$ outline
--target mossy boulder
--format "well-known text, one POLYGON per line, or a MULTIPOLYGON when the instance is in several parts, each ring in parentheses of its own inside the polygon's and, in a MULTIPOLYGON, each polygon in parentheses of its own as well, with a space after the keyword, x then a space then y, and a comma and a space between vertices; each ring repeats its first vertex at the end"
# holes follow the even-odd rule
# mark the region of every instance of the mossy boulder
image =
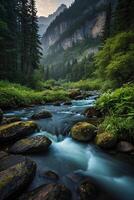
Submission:
POLYGON ((87 142, 92 140, 96 135, 96 132, 97 128, 93 125, 89 123, 85 122, 79 122, 73 126, 71 130, 71 135, 73 139, 83 142, 87 142))
POLYGON ((49 185, 45 185, 38 188, 26 194, 19 198, 19 200, 32 200, 30 199, 35 200, 70 200, 72 199, 70 190, 63 185, 53 184, 47 184, 49 185))
POLYGON ((48 111, 44 110, 46 111, 42 111, 38 113, 36 113, 33 115, 32 115, 31 119, 36 120, 48 118, 51 118, 52 116, 52 114, 48 111))
POLYGON ((2 122, 3 116, 3 112, 0 108, 0 124, 2 122))
POLYGON ((97 134, 96 139, 96 144, 102 148, 106 149, 110 149, 114 148, 117 143, 117 137, 114 135, 108 132, 105 132, 97 134))
POLYGON ((22 156, 15 156, 2 153, 3 156, 0 159, 1 166, 0 169, 0 198, 1 200, 5 200, 14 197, 12 196, 16 197, 24 188, 28 186, 34 175, 36 170, 36 163, 27 158, 22 156))
POLYGON ((69 92, 69 96, 71 99, 75 99, 77 97, 81 95, 81 91, 77 89, 73 89, 75 90, 70 90, 69 92))
POLYGON ((15 140, 19 139, 32 133, 38 128, 36 123, 32 121, 29 121, 25 122, 16 122, 9 124, 0 126, 0 142, 11 142, 15 140))
POLYGON ((88 180, 87 180, 82 183, 80 185, 78 189, 79 194, 80 196, 80 200, 89 200, 87 199, 91 200, 89 199, 94 200, 95 200, 97 196, 98 192, 96 186, 88 180))
POLYGON ((20 140, 15 143, 9 150, 10 153, 21 154, 32 153, 44 151, 48 150, 48 149, 51 144, 51 142, 47 137, 43 136, 34 136, 36 137, 32 137, 20 140))

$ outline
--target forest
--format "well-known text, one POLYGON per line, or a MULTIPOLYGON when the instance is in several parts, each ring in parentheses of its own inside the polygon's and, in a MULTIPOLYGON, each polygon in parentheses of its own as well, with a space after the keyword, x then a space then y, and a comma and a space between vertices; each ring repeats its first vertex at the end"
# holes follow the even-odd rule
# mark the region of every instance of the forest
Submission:
MULTIPOLYGON (((106 5, 99 6, 97 11, 95 5, 100 0, 90 1, 93 7, 93 12, 81 15, 81 10, 87 8, 89 4, 89 0, 75 0, 70 7, 62 13, 51 23, 46 32, 46 36, 55 28, 57 24, 65 21, 74 20, 78 17, 77 23, 66 31, 57 42, 62 41, 63 36, 68 37, 72 30, 76 29, 87 20, 91 20, 98 10, 106 13, 106 19, 102 34, 95 38, 85 37, 84 41, 80 41, 67 49, 59 49, 53 54, 49 54, 45 56, 42 48, 41 39, 38 32, 38 20, 36 4, 36 0, 1 0, 0 5, 0 123, 0 200, 12 199, 19 200, 85 200, 89 199, 96 200, 133 200, 134 192, 133 188, 134 178, 134 173, 133 169, 134 163, 134 0, 120 0, 114 1, 114 7, 111 0, 108 0, 106 5), (88 54, 81 54, 94 47, 95 51, 88 54)), ((53 45, 49 49, 51 50, 55 49, 53 45)))

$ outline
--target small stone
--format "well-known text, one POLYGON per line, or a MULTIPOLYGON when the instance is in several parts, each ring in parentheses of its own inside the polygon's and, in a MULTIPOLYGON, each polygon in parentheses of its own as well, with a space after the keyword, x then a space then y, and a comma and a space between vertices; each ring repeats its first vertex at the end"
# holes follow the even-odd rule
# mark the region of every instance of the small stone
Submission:
POLYGON ((118 151, 124 153, 130 153, 134 151, 134 145, 130 143, 125 141, 122 141, 118 143, 117 148, 118 151))
POLYGON ((96 139, 96 145, 100 146, 102 148, 106 149, 110 149, 114 148, 117 143, 117 139, 116 136, 113 135, 113 134, 106 132, 102 132, 104 133, 97 134, 96 139))
POLYGON ((53 171, 45 171, 47 172, 43 173, 43 176, 50 179, 57 180, 59 179, 59 176, 53 171))

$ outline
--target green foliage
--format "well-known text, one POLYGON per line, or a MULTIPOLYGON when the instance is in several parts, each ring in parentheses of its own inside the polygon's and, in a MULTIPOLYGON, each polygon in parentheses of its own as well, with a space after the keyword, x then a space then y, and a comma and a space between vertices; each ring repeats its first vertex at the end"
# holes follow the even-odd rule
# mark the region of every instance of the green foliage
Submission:
MULTIPOLYGON (((105 45, 104 45, 103 49, 99 51, 97 55, 95 57, 95 63, 97 68, 96 73, 99 78, 102 78, 103 81, 107 80, 111 80, 109 81, 114 82, 115 87, 117 87, 121 86, 125 83, 130 82, 128 81, 133 81, 134 77, 134 69, 133 65, 134 61, 134 33, 130 31, 131 32, 126 33, 126 32, 118 34, 114 37, 107 40, 105 45)), ((113 85, 110 86, 113 88, 113 85)))
POLYGON ((101 80, 97 79, 96 80, 92 79, 87 79, 85 80, 81 80, 77 82, 68 82, 63 84, 64 87, 66 88, 77 89, 90 91, 88 90, 99 90, 101 87, 101 80))
POLYGON ((127 114, 131 115, 133 113, 134 115, 134 84, 129 84, 131 85, 123 85, 125 86, 120 88, 113 91, 114 92, 109 91, 101 95, 101 96, 96 102, 96 107, 102 111, 104 113, 113 113, 119 115, 127 115, 127 114))
POLYGON ((105 93, 98 99, 96 103, 96 107, 102 111, 105 115, 106 116, 103 122, 100 126, 100 128, 110 132, 117 135, 123 139, 127 139, 130 140, 130 138, 134 140, 134 84, 129 84, 131 85, 125 85, 125 86, 115 90, 114 92, 109 91, 105 93))
POLYGON ((33 104, 39 104, 43 102, 52 102, 60 100, 65 101, 69 99, 68 96, 68 92, 63 90, 63 89, 48 90, 42 91, 35 91, 29 88, 22 86, 18 84, 11 84, 10 82, 0 81, 0 107, 3 108, 10 108, 22 106, 27 106, 33 104))
POLYGON ((134 116, 124 117, 120 117, 115 115, 111 115, 111 116, 106 117, 102 124, 100 126, 101 129, 109 132, 117 136, 118 138, 124 140, 122 139, 127 140, 133 142, 134 140, 134 116))

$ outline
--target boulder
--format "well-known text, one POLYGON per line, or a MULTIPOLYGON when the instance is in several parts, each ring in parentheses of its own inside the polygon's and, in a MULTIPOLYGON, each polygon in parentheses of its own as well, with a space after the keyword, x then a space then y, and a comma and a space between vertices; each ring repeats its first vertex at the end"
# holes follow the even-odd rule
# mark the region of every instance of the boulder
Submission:
POLYGON ((27 136, 27 135, 32 133, 38 128, 36 123, 32 121, 29 121, 25 122, 16 122, 9 124, 0 126, 0 142, 13 142, 11 141, 16 140, 22 138, 23 136, 27 136))
POLYGON ((117 137, 112 134, 108 132, 102 132, 104 133, 97 134, 96 139, 96 144, 102 148, 106 149, 110 149, 114 148, 117 143, 117 137))
POLYGON ((3 116, 3 112, 0 108, 0 124, 2 122, 3 116))
POLYGON ((39 152, 48 150, 48 149, 51 144, 51 142, 47 137, 43 136, 34 136, 36 137, 32 137, 20 140, 15 143, 9 150, 10 153, 20 154, 31 153, 39 152))
POLYGON ((61 106, 61 102, 55 102, 54 101, 53 106, 61 106))
POLYGON ((36 169, 36 164, 32 161, 31 160, 26 158, 27 157, 19 156, 9 155, 5 153, 0 153, 0 164, 1 162, 0 171, 0 199, 3 200, 4 200, 15 197, 25 188, 26 188, 34 176, 36 169))
POLYGON ((51 171, 48 171, 44 172, 42 176, 46 177, 46 178, 54 180, 58 180, 59 178, 59 176, 55 173, 57 172, 51 171))
POLYGON ((75 89, 77 90, 72 90, 69 92, 69 96, 71 99, 75 99, 76 97, 81 95, 81 94, 80 90, 75 89))
POLYGON ((117 148, 118 151, 124 153, 130 153, 134 151, 134 145, 130 143, 125 141, 122 141, 118 143, 117 148))
POLYGON ((87 108, 84 112, 84 115, 89 118, 96 117, 100 118, 101 116, 102 118, 102 115, 100 111, 93 107, 89 107, 91 108, 87 108))
POLYGON ((32 200, 30 199, 35 200, 71 200, 72 198, 71 199, 71 194, 70 190, 63 185, 53 184, 47 184, 49 185, 45 185, 38 188, 26 194, 19 198, 19 200, 32 200))
POLYGON ((88 180, 87 180, 82 183, 81 184, 78 189, 79 194, 80 196, 80 200, 89 200, 87 199, 91 200, 89 199, 94 200, 95 200, 97 196, 98 191, 97 190, 94 184, 92 183, 88 180))
POLYGON ((38 113, 37 113, 33 115, 32 115, 31 119, 36 120, 40 119, 51 118, 52 116, 52 114, 48 111, 42 111, 38 113))
POLYGON ((71 135, 73 139, 83 142, 87 142, 92 140, 96 135, 96 130, 97 130, 95 126, 89 123, 85 122, 79 122, 73 126, 71 130, 71 135))

